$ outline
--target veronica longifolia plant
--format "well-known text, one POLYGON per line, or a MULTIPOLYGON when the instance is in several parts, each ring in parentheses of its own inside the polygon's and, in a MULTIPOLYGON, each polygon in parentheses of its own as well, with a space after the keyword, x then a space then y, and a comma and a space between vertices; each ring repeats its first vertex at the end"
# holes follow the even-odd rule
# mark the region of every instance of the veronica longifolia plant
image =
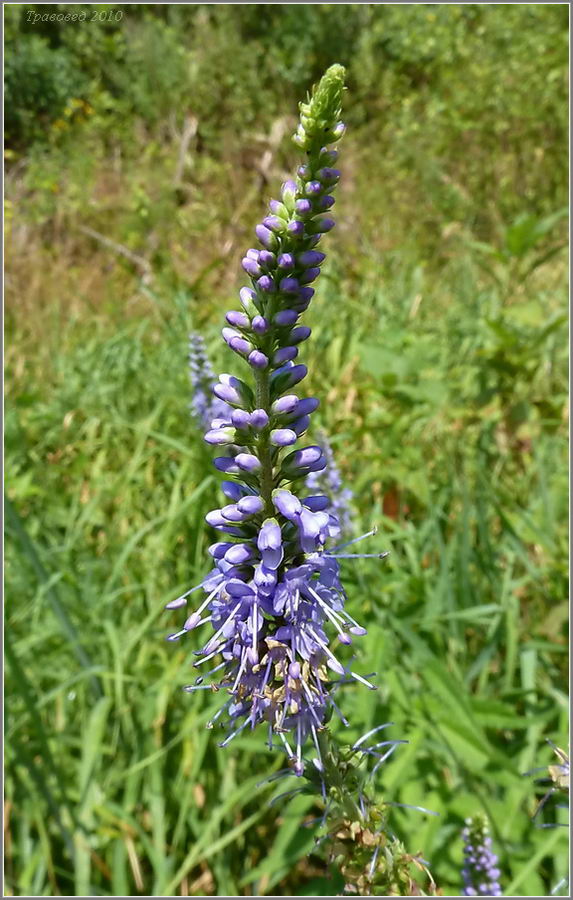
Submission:
MULTIPOLYGON (((170 610, 185 606, 193 592, 202 592, 201 600, 170 640, 176 641, 203 624, 211 630, 193 665, 201 672, 186 691, 223 688, 228 696, 212 720, 226 727, 225 745, 244 729, 266 724, 270 748, 277 740, 287 754, 290 772, 304 777, 300 788, 322 795, 325 812, 323 821, 331 838, 347 828, 349 836, 342 853, 348 863, 346 876, 356 889, 409 883, 406 870, 410 862, 395 842, 390 845, 382 831, 386 813, 366 796, 358 769, 359 759, 377 759, 376 769, 401 741, 380 741, 368 749, 362 741, 386 726, 378 726, 346 752, 330 741, 325 726, 336 706, 333 695, 338 685, 356 680, 374 690, 372 683, 340 661, 332 637, 344 646, 366 632, 346 610, 338 559, 357 555, 327 549, 327 542, 340 536, 340 524, 329 496, 308 487, 308 477, 325 469, 328 459, 319 445, 296 447, 320 402, 299 392, 308 369, 297 357, 312 330, 300 322, 315 293, 313 286, 325 257, 320 241, 335 225, 331 212, 339 176, 336 145, 346 129, 340 120, 344 69, 336 64, 326 72, 307 103, 300 104, 300 124, 293 140, 305 154, 295 179, 284 182, 279 200, 270 200, 269 213, 255 229, 260 247, 249 249, 241 263, 250 283, 239 290, 241 309, 228 311, 222 337, 243 363, 241 374, 221 374, 212 391, 224 408, 215 413, 204 439, 222 451, 213 464, 228 477, 221 485, 228 502, 205 517, 222 538, 208 548, 215 566, 201 583, 167 605, 170 610), (305 772, 304 744, 308 741, 317 753, 305 772)), ((208 380, 201 347, 192 346, 193 384, 208 380)), ((202 418, 209 407, 200 391, 196 415, 202 418)))
MULTIPOLYGON (((171 640, 177 640, 200 625, 209 625, 213 632, 198 655, 197 668, 216 658, 220 661, 188 690, 207 688, 204 679, 213 675, 231 694, 217 715, 228 727, 227 743, 245 727, 267 722, 271 745, 275 734, 283 742, 295 773, 303 772, 302 745, 310 735, 320 756, 317 733, 330 713, 332 674, 374 686, 342 664, 331 646, 330 629, 344 645, 366 631, 346 612, 336 552, 325 551, 326 541, 339 535, 340 527, 327 495, 307 493, 304 479, 326 467, 325 455, 319 446, 294 447, 307 429, 319 400, 292 392, 306 377, 307 367, 298 361, 299 349, 311 332, 299 319, 309 305, 325 254, 316 247, 335 224, 330 212, 340 173, 334 166, 339 153, 332 146, 344 135, 344 125, 340 120, 344 70, 335 65, 325 74, 308 103, 301 104, 301 121, 294 139, 305 154, 305 163, 299 167, 296 180, 283 183, 280 200, 271 200, 269 213, 255 229, 261 248, 248 250, 241 264, 251 283, 240 290, 241 310, 228 311, 222 337, 244 362, 247 376, 221 375, 212 392, 227 405, 228 413, 213 419, 204 440, 227 450, 214 461, 216 468, 232 478, 221 485, 229 503, 207 515, 207 522, 225 538, 209 547, 215 567, 195 590, 207 595, 171 640)), ((184 605, 191 591, 167 605, 171 609, 184 605)), ((198 361, 202 348, 194 347, 193 361, 198 361)), ((202 395, 200 414, 208 405, 202 395)))

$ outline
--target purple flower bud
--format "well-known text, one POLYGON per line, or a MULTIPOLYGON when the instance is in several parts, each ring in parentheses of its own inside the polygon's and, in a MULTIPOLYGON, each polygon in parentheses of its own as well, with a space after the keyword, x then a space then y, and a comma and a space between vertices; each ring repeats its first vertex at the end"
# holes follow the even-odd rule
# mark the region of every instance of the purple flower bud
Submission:
POLYGON ((310 177, 311 173, 309 166, 305 165, 300 165, 297 170, 297 173, 301 179, 307 179, 310 177))
POLYGON ((321 211, 326 211, 332 208, 335 202, 335 198, 330 195, 322 195, 316 202, 317 208, 321 211))
POLYGON ((245 286, 240 289, 239 295, 241 302, 246 311, 250 313, 254 310, 256 311, 256 307, 255 303, 257 296, 255 292, 251 289, 245 286))
POLYGON ((308 428, 310 424, 310 416, 304 415, 294 421, 290 423, 292 430, 298 435, 296 436, 301 436, 308 428))
POLYGON ((267 228, 263 224, 258 224, 255 229, 256 234, 259 240, 264 247, 270 250, 274 250, 278 243, 276 236, 267 228))
POLYGON ((322 192, 322 186, 321 182, 317 180, 309 181, 305 186, 305 192, 307 196, 316 196, 322 192))
POLYGON ((297 417, 304 416, 311 414, 317 409, 320 403, 317 398, 305 398, 300 400, 297 406, 295 411, 297 417))
POLYGON ((278 349, 273 356, 272 361, 273 366, 281 366, 285 363, 295 358, 298 354, 298 348, 293 346, 278 349))
POLYGON ((260 290, 269 293, 275 292, 275 285, 273 280, 269 275, 264 275, 258 279, 257 284, 260 290))
POLYGON ((228 385, 218 383, 213 386, 213 393, 220 399, 231 404, 239 404, 242 402, 239 394, 236 389, 228 385))
POLYGON ((276 255, 268 250, 261 250, 259 256, 259 263, 262 267, 266 269, 270 269, 274 267, 276 263, 276 255))
POLYGON ((291 234, 296 237, 301 237, 304 233, 304 223, 299 220, 294 220, 289 223, 287 227, 287 231, 291 234))
POLYGON ((295 258, 293 254, 289 253, 283 253, 279 255, 277 262, 279 268, 286 270, 290 270, 294 268, 295 262, 295 258))
POLYGON ((247 562, 253 558, 253 549, 249 544, 243 543, 239 543, 230 545, 224 555, 225 560, 233 565, 240 565, 247 562))
POLYGON ((269 202, 269 207, 272 213, 276 216, 281 217, 285 220, 288 216, 288 212, 284 204, 272 198, 269 202))
POLYGON ((316 495, 305 498, 303 502, 304 505, 314 512, 323 511, 331 505, 330 499, 324 495, 316 495))
POLYGON ((204 436, 204 441, 211 445, 220 445, 233 444, 235 436, 234 429, 230 428, 225 429, 212 429, 206 432, 204 436))
POLYGON ((266 332, 269 326, 268 321, 264 317, 260 315, 256 315, 253 319, 251 325, 254 332, 258 334, 262 334, 266 332))
POLYGON ((248 328, 250 325, 250 321, 248 317, 245 313, 238 311, 230 311, 226 313, 226 321, 231 325, 237 327, 244 328, 248 328))
POLYGON ((257 350, 253 350, 248 357, 248 361, 250 365, 254 368, 263 369, 267 367, 269 363, 267 356, 261 352, 257 350))
POLYGON ((270 439, 272 444, 279 447, 284 447, 296 443, 297 437, 296 433, 290 429, 276 429, 271 432, 270 439))
POLYGON ((319 266, 326 259, 326 254, 319 251, 310 250, 302 253, 297 256, 297 263, 305 268, 311 266, 319 266))
POLYGON ((332 134, 335 139, 338 140, 343 136, 346 130, 346 125, 342 122, 338 122, 332 130, 332 134))
POLYGON ((253 428, 258 431, 264 429, 268 425, 269 419, 268 415, 265 410, 261 409, 254 409, 250 415, 250 423, 253 428))
POLYGON ((245 355, 249 354, 252 349, 252 344, 244 338, 237 336, 231 338, 228 342, 231 349, 241 355, 245 355))
POLYGON ((320 179, 324 185, 329 186, 335 184, 339 181, 341 173, 338 169, 327 167, 321 168, 317 174, 320 179))
POLYGON ((312 203, 307 199, 300 199, 295 202, 295 211, 299 214, 304 215, 312 211, 312 203))
POLYGON ((217 542, 209 546, 208 553, 215 559, 219 559, 223 558, 228 550, 236 545, 232 543, 226 542, 217 542))
POLYGON ((225 506, 221 509, 221 513, 226 520, 236 523, 242 522, 245 518, 245 514, 241 512, 235 504, 230 504, 225 506))
POLYGON ((246 257, 251 259, 257 262, 259 261, 260 251, 257 249, 251 248, 249 249, 248 249, 245 255, 246 257))
POLYGON ((307 284, 313 281, 317 278, 320 273, 320 267, 309 267, 305 272, 301 274, 300 279, 301 284, 307 284))
POLYGON ((314 289, 310 287, 302 287, 300 290, 300 297, 302 300, 310 302, 315 293, 314 289))
POLYGON ((282 545, 282 535, 280 527, 276 519, 272 518, 267 518, 263 524, 259 532, 257 539, 257 547, 261 553, 263 565, 267 568, 272 570, 276 570, 282 561, 284 553, 282 545))
POLYGON ((276 233, 280 233, 284 230, 285 222, 276 215, 272 215, 264 218, 262 224, 271 231, 276 233))
POLYGON ((231 413, 231 421, 235 428, 244 429, 248 428, 250 423, 250 417, 249 413, 242 409, 234 409, 231 413))
POLYGON ((291 180, 287 180, 282 184, 281 191, 281 196, 285 202, 292 202, 297 190, 297 187, 295 182, 291 180))
POLYGON ((301 325, 294 328, 289 335, 288 340, 290 344, 297 344, 302 342, 310 337, 311 331, 310 327, 301 325))
POLYGON ((225 525, 226 521, 222 514, 221 510, 217 509, 218 510, 213 510, 207 513, 205 517, 205 521, 210 525, 215 527, 219 525, 225 525))
POLYGON ((248 257, 244 257, 241 262, 243 268, 251 277, 256 278, 262 275, 262 271, 258 263, 248 257))
POLYGON ((320 152, 320 163, 324 165, 333 165, 337 160, 339 155, 338 151, 334 149, 330 149, 323 147, 320 152))
POLYGON ((232 475, 239 475, 239 468, 233 456, 216 456, 212 464, 221 472, 227 472, 232 475))
POLYGON ((248 490, 244 485, 229 481, 223 481, 221 484, 222 491, 228 498, 236 502, 244 496, 248 494, 248 490))
MULTIPOLYGON (((298 318, 298 314, 295 310, 287 309, 279 312, 275 315, 273 321, 276 325, 281 326, 287 326, 294 325, 298 318)), ((283 279, 283 281, 290 280, 288 279, 283 279)))
POLYGON ((294 679, 299 679, 301 672, 300 664, 297 662, 292 662, 289 666, 288 672, 290 677, 294 679))
POLYGON ((302 510, 302 505, 299 499, 288 490, 281 489, 273 490, 272 498, 273 504, 278 511, 286 518, 290 520, 295 520, 302 510))
POLYGON ((257 495, 249 495, 240 499, 237 506, 240 511, 248 515, 254 515, 262 511, 264 503, 261 497, 257 495))
POLYGON ((327 216, 324 216, 313 219, 308 226, 308 230, 310 234, 322 234, 331 230, 335 225, 335 221, 331 218, 327 216))
POLYGON ((296 395, 285 395, 275 401, 272 405, 271 409, 274 414, 283 414, 292 412, 297 407, 299 400, 296 395))
POLYGON ((297 384, 305 378, 308 370, 306 366, 302 364, 291 366, 288 370, 278 369, 271 375, 271 383, 276 380, 277 376, 281 378, 281 392, 297 384))
POLYGON ((235 458, 235 462, 240 469, 247 472, 253 472, 261 468, 260 460, 252 454, 246 453, 238 453, 235 458))
POLYGON ((339 632, 338 635, 339 642, 345 645, 351 645, 352 643, 352 638, 345 632, 339 632))
POLYGON ((289 293, 298 293, 299 287, 299 282, 296 278, 290 277, 286 277, 281 280, 279 284, 279 288, 282 292, 289 293))

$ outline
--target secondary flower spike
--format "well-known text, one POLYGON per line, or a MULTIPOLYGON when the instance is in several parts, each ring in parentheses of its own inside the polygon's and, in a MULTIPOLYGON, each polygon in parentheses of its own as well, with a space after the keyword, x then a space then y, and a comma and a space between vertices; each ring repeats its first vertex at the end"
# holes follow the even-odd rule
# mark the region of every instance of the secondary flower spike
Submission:
POLYGON ((331 696, 338 682, 356 679, 373 689, 373 685, 344 665, 330 639, 333 634, 343 646, 365 631, 345 610, 346 597, 340 581, 336 550, 326 551, 327 540, 340 534, 340 525, 327 496, 307 489, 306 477, 325 468, 327 458, 319 446, 299 446, 319 401, 300 390, 308 369, 298 360, 301 347, 311 334, 300 318, 310 304, 325 255, 318 247, 324 234, 334 227, 331 210, 339 177, 335 145, 345 131, 340 118, 345 69, 334 64, 300 108, 300 122, 294 141, 305 153, 295 178, 282 184, 280 199, 270 200, 269 213, 254 230, 260 247, 247 250, 241 265, 250 282, 239 290, 240 309, 228 312, 222 337, 239 358, 239 374, 222 374, 212 390, 228 411, 214 415, 204 439, 220 451, 213 464, 229 478, 221 485, 228 503, 207 515, 207 522, 221 534, 209 550, 215 566, 200 585, 168 604, 171 610, 185 605, 193 592, 202 592, 196 609, 170 639, 175 641, 202 624, 212 632, 193 663, 200 673, 188 691, 217 687, 228 695, 214 718, 227 728, 224 745, 245 728, 267 723, 270 747, 277 735, 285 748, 294 773, 303 774, 303 743, 310 737, 320 757, 318 734, 335 707, 331 696))

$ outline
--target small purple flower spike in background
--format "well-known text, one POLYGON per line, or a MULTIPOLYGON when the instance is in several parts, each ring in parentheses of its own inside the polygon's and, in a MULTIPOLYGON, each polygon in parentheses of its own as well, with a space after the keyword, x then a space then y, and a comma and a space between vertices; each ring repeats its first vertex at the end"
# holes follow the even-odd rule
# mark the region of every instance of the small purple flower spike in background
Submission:
POLYGON ((352 491, 345 486, 339 469, 334 458, 334 453, 329 440, 324 432, 319 432, 318 437, 323 450, 326 461, 326 468, 319 472, 313 472, 307 477, 306 486, 309 491, 323 493, 331 500, 331 509, 338 520, 341 534, 344 538, 352 534, 352 511, 350 506, 353 496, 352 491))
POLYGON ((226 403, 213 395, 213 386, 216 380, 214 372, 208 357, 203 337, 197 333, 192 333, 189 337, 189 372, 192 390, 191 409, 192 414, 199 424, 205 428, 209 428, 213 419, 227 416, 230 410, 226 403))
POLYGON ((464 883, 463 896, 502 896, 499 880, 501 873, 498 867, 498 857, 492 850, 492 843, 486 818, 481 813, 465 820, 466 824, 462 832, 464 843, 464 866, 462 873, 464 883))

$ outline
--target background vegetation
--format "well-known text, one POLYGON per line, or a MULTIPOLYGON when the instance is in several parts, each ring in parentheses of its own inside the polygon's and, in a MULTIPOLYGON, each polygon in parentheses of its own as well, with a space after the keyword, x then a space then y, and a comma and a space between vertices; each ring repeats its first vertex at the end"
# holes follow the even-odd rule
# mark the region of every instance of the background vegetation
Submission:
MULTIPOLYGON (((352 612, 370 628, 359 649, 362 671, 378 671, 379 691, 350 689, 341 702, 351 717, 351 738, 384 721, 394 721, 393 736, 409 740, 385 767, 377 789, 386 799, 435 809, 438 819, 398 809, 391 823, 412 853, 422 851, 443 894, 459 894, 462 820, 481 809, 490 816, 505 894, 544 895, 567 873, 567 830, 536 828, 530 819, 541 790, 522 772, 553 760, 545 737, 567 747, 566 203, 568 10, 566 4, 146 6, 6 6, 6 476, 7 689, 6 886, 15 895, 327 894, 335 892, 302 818, 314 816, 310 799, 269 806, 274 786, 254 786, 279 764, 257 732, 220 751, 204 724, 220 699, 181 693, 189 677, 189 650, 163 641, 178 619, 162 606, 206 571, 206 546, 213 540, 202 518, 219 496, 208 453, 188 414, 187 335, 192 328, 205 333, 219 371, 230 365, 216 334, 241 282, 238 262, 266 201, 297 160, 290 138, 299 99, 327 65, 338 60, 350 71, 338 219, 316 302, 307 315, 314 332, 305 358, 346 483, 354 490, 356 533, 380 526, 366 549, 391 549, 387 563, 348 564, 344 574, 352 612), (32 22, 29 12, 87 13, 84 22, 32 22)), ((565 814, 548 804, 544 822, 565 814)))

